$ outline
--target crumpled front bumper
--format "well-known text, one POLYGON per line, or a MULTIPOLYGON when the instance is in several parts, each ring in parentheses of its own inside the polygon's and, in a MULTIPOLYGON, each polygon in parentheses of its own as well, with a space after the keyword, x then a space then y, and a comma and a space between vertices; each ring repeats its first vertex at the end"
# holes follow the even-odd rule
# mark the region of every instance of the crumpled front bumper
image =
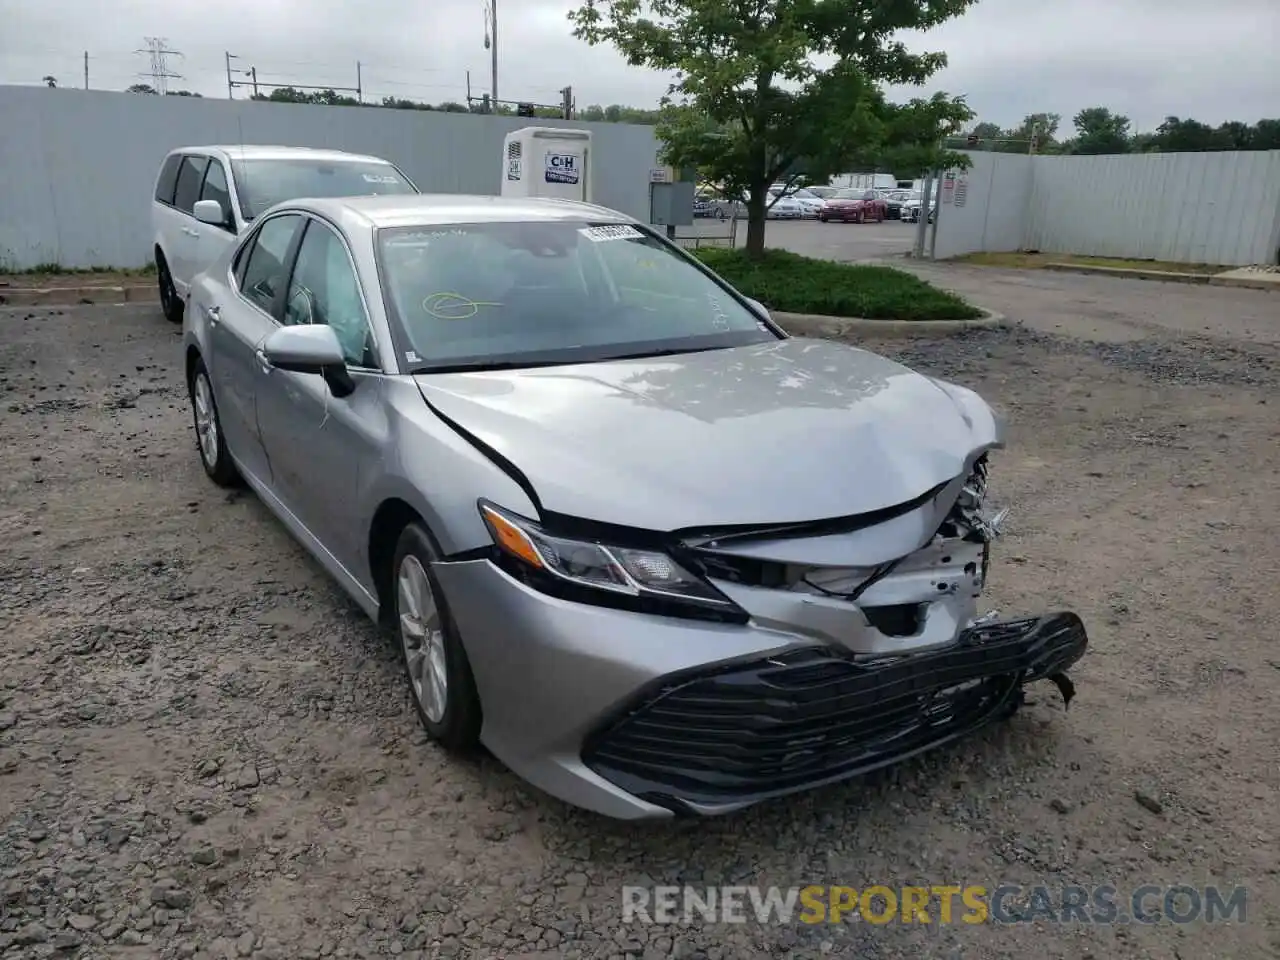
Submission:
POLYGON ((982 623, 965 630, 955 644, 931 651, 867 660, 825 646, 804 647, 714 670, 660 678, 586 739, 581 759, 590 770, 629 794, 678 813, 711 814, 857 776, 963 737, 1018 708, 1025 684, 1044 678, 1055 682, 1068 704, 1073 690, 1064 673, 1082 657, 1089 642, 1083 622, 1075 613, 1062 612, 1038 617, 982 623))

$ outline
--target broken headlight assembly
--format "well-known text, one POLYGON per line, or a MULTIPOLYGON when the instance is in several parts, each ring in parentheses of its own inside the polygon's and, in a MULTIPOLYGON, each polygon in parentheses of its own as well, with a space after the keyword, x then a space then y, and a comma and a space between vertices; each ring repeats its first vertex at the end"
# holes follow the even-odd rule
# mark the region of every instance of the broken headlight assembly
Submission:
POLYGON ((991 514, 986 503, 988 488, 989 463, 987 454, 983 454, 975 463, 956 501, 939 531, 944 538, 957 538, 973 542, 989 543, 998 537, 1009 512, 1008 507, 991 514))
POLYGON ((530 587, 559 598, 651 614, 744 623, 748 620, 746 613, 702 577, 690 571, 664 551, 555 535, 539 524, 482 500, 477 506, 494 542, 493 561, 508 574, 530 587))

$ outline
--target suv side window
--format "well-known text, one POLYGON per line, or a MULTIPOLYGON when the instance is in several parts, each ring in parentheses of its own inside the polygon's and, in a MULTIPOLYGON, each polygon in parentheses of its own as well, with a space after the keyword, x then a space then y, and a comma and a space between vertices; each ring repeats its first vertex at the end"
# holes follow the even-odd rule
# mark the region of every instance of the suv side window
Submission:
POLYGON ((240 290, 248 300, 270 315, 274 316, 277 298, 284 288, 288 278, 288 256, 296 234, 304 219, 300 214, 283 214, 266 220, 258 230, 252 246, 248 252, 240 290))
POLYGON ((325 324, 333 328, 343 349, 346 362, 351 366, 373 368, 378 366, 372 333, 356 273, 344 242, 334 230, 313 218, 308 225, 298 252, 285 303, 284 323, 288 325, 301 324, 325 324))
POLYGON ((234 221, 231 210, 231 201, 224 168, 219 160, 211 158, 209 162, 200 196, 201 200, 215 200, 220 206, 224 215, 223 229, 234 232, 234 221))
POLYGON ((155 200, 166 204, 172 204, 180 165, 184 155, 175 153, 168 156, 165 160, 157 180, 155 195, 155 200))
POLYGON ((183 159, 178 173, 173 203, 176 208, 190 214, 199 195, 208 158, 201 156, 187 155, 183 159))

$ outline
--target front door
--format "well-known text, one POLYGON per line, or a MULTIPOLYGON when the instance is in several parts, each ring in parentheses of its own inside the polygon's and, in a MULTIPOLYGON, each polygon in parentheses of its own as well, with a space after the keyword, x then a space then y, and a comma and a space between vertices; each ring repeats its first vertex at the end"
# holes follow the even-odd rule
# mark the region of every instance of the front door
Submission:
POLYGON ((258 356, 262 343, 278 325, 274 318, 280 314, 288 276, 289 257, 304 220, 299 214, 281 214, 264 221, 245 245, 234 266, 236 294, 225 303, 201 304, 209 328, 211 355, 210 372, 228 447, 242 467, 259 481, 271 485, 269 462, 261 439, 256 409, 256 394, 268 370, 258 356))
POLYGON ((208 160, 205 156, 190 154, 183 157, 178 173, 173 204, 173 226, 168 253, 170 274, 180 295, 185 297, 189 291, 193 276, 200 232, 199 228, 205 226, 195 219, 193 212, 194 204, 199 198, 208 160))
POLYGON ((367 313, 349 247, 333 227, 317 219, 308 220, 284 299, 283 322, 287 324, 325 323, 333 328, 343 346, 348 367, 358 386, 348 397, 335 397, 321 376, 274 369, 259 378, 257 416, 277 492, 288 508, 348 571, 358 571, 366 532, 357 528, 358 492, 362 466, 377 462, 387 430, 382 405, 382 376, 367 313))
POLYGON ((191 267, 193 276, 207 269, 215 263, 236 240, 237 230, 225 168, 218 158, 210 158, 200 194, 200 200, 211 200, 217 202, 223 211, 225 219, 223 224, 218 225, 196 222, 195 250, 191 267))

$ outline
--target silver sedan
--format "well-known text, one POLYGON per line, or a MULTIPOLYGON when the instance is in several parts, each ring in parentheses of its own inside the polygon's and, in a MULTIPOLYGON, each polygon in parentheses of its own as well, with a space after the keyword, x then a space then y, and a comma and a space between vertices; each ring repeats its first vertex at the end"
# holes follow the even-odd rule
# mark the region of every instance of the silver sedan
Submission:
POLYGON ((200 460, 216 484, 246 483, 358 604, 397 640, 416 710, 430 736, 454 751, 482 744, 529 782, 567 801, 619 819, 720 813, 864 772, 954 739, 1017 709, 1025 683, 1048 677, 1069 697, 1066 673, 1088 644, 1081 620, 1070 612, 1000 621, 977 610, 999 521, 985 505, 989 453, 1003 445, 1002 423, 976 394, 849 345, 788 337, 766 311, 646 226, 601 207, 561 201, 448 196, 300 200, 275 206, 193 285, 184 320, 185 359, 200 460))

